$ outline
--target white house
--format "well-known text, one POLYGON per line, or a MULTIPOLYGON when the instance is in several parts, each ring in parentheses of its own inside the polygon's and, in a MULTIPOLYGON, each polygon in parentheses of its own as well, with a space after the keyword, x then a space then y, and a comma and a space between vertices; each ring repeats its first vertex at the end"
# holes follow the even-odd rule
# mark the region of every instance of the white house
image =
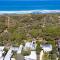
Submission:
POLYGON ((24 49, 27 49, 28 48, 32 50, 35 50, 35 44, 32 43, 34 42, 26 42, 24 49))
POLYGON ((11 60, 17 60, 15 58, 11 58, 11 60))
POLYGON ((11 57, 13 53, 11 48, 10 50, 9 48, 9 50, 6 55, 4 59, 5 60, 11 60, 11 57))
POLYGON ((0 60, 4 60, 4 57, 0 57, 0 60))
POLYGON ((1 55, 3 55, 4 51, 3 52, 4 46, 0 46, 0 60, 3 60, 5 58, 1 55))
POLYGON ((23 45, 20 45, 18 50, 17 53, 17 54, 21 53, 22 49, 23 49, 23 45))
POLYGON ((0 51, 4 49, 4 46, 0 46, 0 51))
POLYGON ((28 56, 24 56, 24 59, 27 60, 37 60, 37 58, 36 51, 31 51, 31 54, 28 56))
POLYGON ((3 52, 4 46, 0 46, 0 58, 4 52, 4 50, 3 52))
POLYGON ((48 52, 52 51, 52 45, 50 44, 44 44, 39 46, 43 47, 42 48, 44 52, 48 52))
POLYGON ((12 47, 12 49, 11 47, 12 51, 17 52, 19 49, 19 47, 12 47))

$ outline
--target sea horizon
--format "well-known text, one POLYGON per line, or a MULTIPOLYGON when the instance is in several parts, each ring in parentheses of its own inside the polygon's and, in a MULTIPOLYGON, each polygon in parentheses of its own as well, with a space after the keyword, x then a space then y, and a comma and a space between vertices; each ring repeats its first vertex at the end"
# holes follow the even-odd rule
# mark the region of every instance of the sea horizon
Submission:
POLYGON ((43 10, 39 9, 41 10, 35 9, 37 10, 26 10, 14 11, 0 11, 0 14, 27 14, 35 12, 44 13, 60 13, 60 10, 43 10))

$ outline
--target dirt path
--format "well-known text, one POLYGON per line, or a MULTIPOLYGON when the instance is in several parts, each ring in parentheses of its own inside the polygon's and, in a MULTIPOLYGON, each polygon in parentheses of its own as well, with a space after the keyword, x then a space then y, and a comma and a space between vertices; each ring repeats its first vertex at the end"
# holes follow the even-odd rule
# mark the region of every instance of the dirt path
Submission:
POLYGON ((40 53, 40 60, 43 60, 43 56, 44 54, 43 49, 40 53))

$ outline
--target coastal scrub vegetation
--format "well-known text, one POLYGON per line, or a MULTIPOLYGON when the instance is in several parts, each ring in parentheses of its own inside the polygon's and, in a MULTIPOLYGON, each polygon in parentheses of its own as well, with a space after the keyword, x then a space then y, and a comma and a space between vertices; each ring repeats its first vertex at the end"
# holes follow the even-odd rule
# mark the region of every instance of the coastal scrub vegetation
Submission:
POLYGON ((0 43, 1 41, 0 45, 14 45, 14 44, 18 46, 25 40, 29 41, 30 40, 33 38, 35 38, 37 40, 41 39, 39 38, 41 37, 45 39, 47 42, 48 40, 50 44, 51 43, 53 46, 55 44, 54 40, 58 37, 60 37, 60 14, 13 14, 9 15, 0 15, 0 43))

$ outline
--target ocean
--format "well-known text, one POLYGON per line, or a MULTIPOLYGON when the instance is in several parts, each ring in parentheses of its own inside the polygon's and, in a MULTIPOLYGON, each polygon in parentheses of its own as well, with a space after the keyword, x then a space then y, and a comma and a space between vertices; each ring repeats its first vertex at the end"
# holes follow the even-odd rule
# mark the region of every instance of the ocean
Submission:
POLYGON ((31 0, 27 1, 20 1, 19 0, 17 1, 18 0, 14 1, 10 0, 12 1, 8 0, 10 1, 6 0, 7 1, 0 0, 0 11, 14 11, 27 10, 60 10, 60 1, 56 1, 58 0, 54 1, 50 0, 52 1, 36 1, 38 0, 32 1, 33 0, 29 1, 31 0))

